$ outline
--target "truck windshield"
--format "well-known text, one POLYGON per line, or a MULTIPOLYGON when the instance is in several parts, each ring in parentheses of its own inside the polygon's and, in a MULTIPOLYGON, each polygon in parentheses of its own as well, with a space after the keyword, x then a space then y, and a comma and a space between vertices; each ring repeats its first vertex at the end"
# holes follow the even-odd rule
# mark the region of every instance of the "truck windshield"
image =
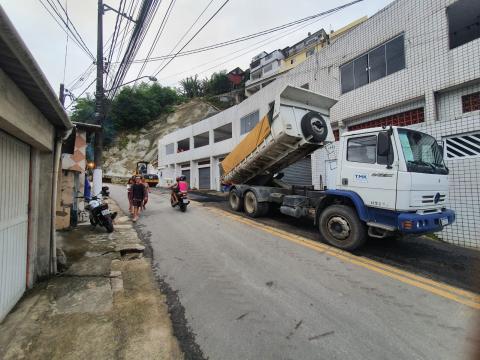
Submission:
POLYGON ((439 174, 448 174, 448 170, 444 164, 442 151, 436 140, 432 136, 416 131, 404 129, 399 129, 398 131, 401 145, 407 166, 408 172, 432 173, 439 174))

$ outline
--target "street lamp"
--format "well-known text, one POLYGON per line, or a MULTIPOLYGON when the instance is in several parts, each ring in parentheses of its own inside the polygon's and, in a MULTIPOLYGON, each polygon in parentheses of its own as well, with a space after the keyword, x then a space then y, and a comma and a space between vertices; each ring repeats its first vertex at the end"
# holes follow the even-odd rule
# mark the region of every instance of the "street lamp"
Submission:
POLYGON ((121 87, 137 81, 141 79, 147 78, 151 81, 153 82, 157 82, 157 78, 153 76, 143 76, 139 78, 138 78, 122 84, 114 88, 113 88, 106 90, 105 91, 105 92, 109 92, 117 89, 121 87))

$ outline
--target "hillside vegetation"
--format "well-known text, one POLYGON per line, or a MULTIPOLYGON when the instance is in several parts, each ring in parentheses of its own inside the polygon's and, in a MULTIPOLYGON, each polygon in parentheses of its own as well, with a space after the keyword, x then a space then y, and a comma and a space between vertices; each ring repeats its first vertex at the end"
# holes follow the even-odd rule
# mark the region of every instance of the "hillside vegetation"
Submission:
POLYGON ((127 130, 118 133, 115 139, 108 149, 104 151, 104 172, 105 176, 116 177, 125 177, 129 176, 134 172, 137 161, 148 161, 156 163, 158 154, 158 140, 167 134, 180 128, 193 124, 217 113, 219 111, 211 105, 199 99, 193 99, 185 103, 172 107, 171 112, 149 122, 146 126, 139 129, 127 130))

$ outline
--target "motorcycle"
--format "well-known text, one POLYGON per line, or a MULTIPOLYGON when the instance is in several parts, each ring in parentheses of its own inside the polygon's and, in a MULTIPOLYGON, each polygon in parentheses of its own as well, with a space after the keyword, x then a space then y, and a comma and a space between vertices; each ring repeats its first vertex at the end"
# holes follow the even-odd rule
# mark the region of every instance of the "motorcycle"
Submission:
POLYGON ((182 212, 186 212, 187 208, 187 206, 190 202, 188 199, 187 192, 178 192, 177 194, 178 202, 175 202, 173 196, 171 196, 171 206, 174 207, 179 206, 179 207, 182 212))
POLYGON ((85 208, 89 213, 89 218, 91 225, 95 226, 98 225, 105 227, 108 233, 110 233, 114 231, 113 221, 117 215, 117 212, 111 212, 109 208, 107 203, 103 202, 104 201, 96 196, 93 196, 88 203, 85 208))

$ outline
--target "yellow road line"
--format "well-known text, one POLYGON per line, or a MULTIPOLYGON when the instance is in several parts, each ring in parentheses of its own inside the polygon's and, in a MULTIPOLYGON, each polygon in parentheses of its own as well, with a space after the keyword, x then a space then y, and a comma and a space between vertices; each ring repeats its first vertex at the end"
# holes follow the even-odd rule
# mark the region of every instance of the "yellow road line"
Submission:
POLYGON ((348 262, 402 282, 416 287, 437 295, 457 302, 475 309, 480 309, 480 296, 474 293, 432 280, 382 263, 349 253, 325 244, 319 243, 301 236, 295 235, 246 218, 217 208, 205 207, 204 208, 221 216, 229 218, 256 228, 300 245, 337 258, 343 261, 348 262))

